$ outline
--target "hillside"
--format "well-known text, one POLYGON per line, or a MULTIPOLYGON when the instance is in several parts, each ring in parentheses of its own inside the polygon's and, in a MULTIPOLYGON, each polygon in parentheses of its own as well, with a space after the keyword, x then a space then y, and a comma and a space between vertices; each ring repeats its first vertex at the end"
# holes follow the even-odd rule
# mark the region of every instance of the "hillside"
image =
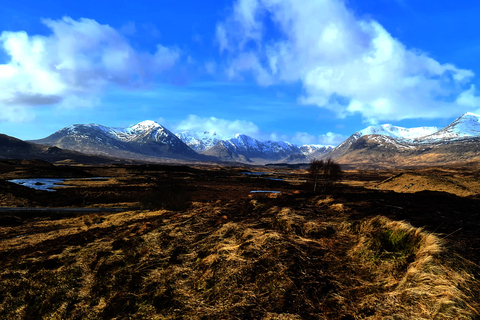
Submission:
POLYGON ((88 155, 68 150, 63 150, 59 148, 46 145, 42 145, 28 142, 6 135, 0 133, 0 159, 13 159, 30 160, 34 159, 43 160, 51 162, 65 161, 83 163, 111 163, 116 161, 115 159, 88 155))
POLYGON ((374 127, 369 127, 355 133, 329 153, 320 158, 332 158, 341 163, 355 166, 383 168, 394 167, 426 166, 449 165, 480 161, 480 145, 479 126, 480 116, 466 113, 446 127, 431 134, 432 128, 418 128, 408 129, 386 125, 374 127))
POLYGON ((157 123, 152 121, 144 121, 127 128, 110 128, 95 124, 79 125, 73 125, 63 129, 43 139, 32 141, 32 142, 49 145, 90 154, 101 155, 131 159, 145 160, 162 158, 171 159, 184 159, 194 160, 200 158, 198 154, 185 144, 179 138, 164 127, 157 123))

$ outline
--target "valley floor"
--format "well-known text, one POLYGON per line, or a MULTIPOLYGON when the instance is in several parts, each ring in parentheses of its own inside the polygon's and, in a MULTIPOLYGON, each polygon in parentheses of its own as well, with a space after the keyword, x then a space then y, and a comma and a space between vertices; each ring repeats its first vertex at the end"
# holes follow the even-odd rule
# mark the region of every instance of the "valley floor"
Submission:
POLYGON ((68 188, 60 188, 53 192, 32 190, 0 180, 0 206, 13 207, 125 208, 126 212, 56 212, 46 213, 26 211, 0 214, 0 318, 5 319, 371 319, 480 319, 480 254, 479 215, 480 199, 477 192, 475 171, 442 168, 411 171, 347 171, 341 183, 329 194, 312 194, 305 182, 305 171, 284 169, 262 174, 244 174, 248 172, 269 171, 264 168, 161 166, 93 166, 59 167, 32 165, 25 163, 8 163, 0 166, 0 178, 69 177, 68 188), (281 193, 251 193, 251 191, 277 191, 281 193), (98 181, 87 177, 105 177, 98 181))

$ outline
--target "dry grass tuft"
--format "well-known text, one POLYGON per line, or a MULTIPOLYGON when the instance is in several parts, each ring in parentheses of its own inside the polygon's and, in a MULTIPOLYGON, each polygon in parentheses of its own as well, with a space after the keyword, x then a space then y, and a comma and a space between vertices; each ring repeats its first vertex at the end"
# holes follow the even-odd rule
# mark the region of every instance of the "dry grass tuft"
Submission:
POLYGON ((461 288, 470 287, 478 287, 478 283, 474 281, 473 275, 466 272, 468 268, 464 262, 457 258, 452 260, 452 256, 447 254, 442 242, 438 237, 400 221, 392 221, 384 217, 377 217, 353 226, 352 231, 361 236, 359 243, 352 249, 351 254, 355 259, 359 259, 364 266, 369 268, 374 282, 380 284, 386 291, 381 295, 366 296, 365 303, 376 303, 378 307, 375 316, 371 319, 380 319, 384 316, 395 314, 400 314, 406 319, 474 319, 479 316, 479 307, 477 297, 462 292, 461 288))

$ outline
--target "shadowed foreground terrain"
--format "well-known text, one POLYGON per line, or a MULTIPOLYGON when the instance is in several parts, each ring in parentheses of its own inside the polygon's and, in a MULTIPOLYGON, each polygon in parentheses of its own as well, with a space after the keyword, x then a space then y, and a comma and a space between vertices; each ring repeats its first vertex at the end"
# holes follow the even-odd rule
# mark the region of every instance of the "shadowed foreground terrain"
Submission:
POLYGON ((0 167, 2 178, 51 176, 77 178, 66 182, 70 187, 51 192, 32 190, 0 180, 1 205, 7 207, 54 207, 125 208, 126 212, 72 213, 68 214, 25 212, 0 213, 0 319, 355 319, 479 319, 480 271, 479 200, 476 189, 476 171, 444 168, 409 171, 347 171, 343 182, 330 194, 311 194, 303 182, 307 174, 300 170, 275 172, 264 176, 246 175, 243 171, 266 171, 257 168, 162 166, 87 166, 63 167, 24 163, 5 163, 0 167), (252 189, 281 192, 251 194, 252 189), (457 180, 470 182, 462 185, 468 192, 458 186, 457 180))

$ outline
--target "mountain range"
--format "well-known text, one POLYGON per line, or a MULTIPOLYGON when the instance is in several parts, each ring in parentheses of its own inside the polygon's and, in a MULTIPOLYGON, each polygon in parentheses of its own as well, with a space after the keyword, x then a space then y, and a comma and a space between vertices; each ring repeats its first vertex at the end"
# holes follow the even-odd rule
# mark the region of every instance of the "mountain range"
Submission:
POLYGON ((72 125, 60 130, 49 136, 43 139, 32 141, 41 144, 55 146, 64 149, 74 150, 83 153, 132 159, 145 160, 159 158, 190 159, 198 159, 198 154, 188 146, 173 133, 159 124, 153 121, 144 121, 127 128, 111 128, 96 124, 90 124, 72 125))
POLYGON ((480 161, 480 116, 470 113, 465 113, 443 129, 433 127, 405 128, 388 125, 372 126, 356 132, 338 146, 327 155, 341 163, 347 164, 374 166, 398 166, 441 165, 472 161, 480 161))
MULTIPOLYGON (((60 152, 58 148, 76 151, 86 154, 138 160, 151 160, 160 161, 168 159, 188 161, 233 161, 256 164, 275 163, 306 163, 314 158, 321 159, 332 158, 343 164, 375 166, 402 166, 432 164, 444 164, 462 161, 480 161, 480 116, 470 113, 466 113, 444 128, 429 127, 405 128, 386 124, 368 127, 354 133, 337 147, 317 145, 297 145, 283 141, 261 141, 240 133, 231 138, 226 138, 212 131, 174 133, 156 122, 147 120, 126 128, 111 128, 96 124, 75 124, 60 130, 45 138, 29 142, 42 145, 38 150, 44 153, 60 152)), ((33 144, 29 149, 35 149, 33 144)))
POLYGON ((182 132, 175 134, 156 122, 147 120, 126 128, 111 128, 96 124, 79 124, 66 127, 43 139, 35 140, 31 142, 72 150, 84 153, 91 154, 141 160, 149 160, 163 158, 186 160, 221 161, 237 161, 249 163, 264 163, 274 161, 279 161, 292 155, 298 155, 305 158, 312 153, 323 153, 333 150, 332 146, 307 145, 299 146, 286 142, 261 141, 242 134, 238 134, 228 140, 213 132, 182 132))

